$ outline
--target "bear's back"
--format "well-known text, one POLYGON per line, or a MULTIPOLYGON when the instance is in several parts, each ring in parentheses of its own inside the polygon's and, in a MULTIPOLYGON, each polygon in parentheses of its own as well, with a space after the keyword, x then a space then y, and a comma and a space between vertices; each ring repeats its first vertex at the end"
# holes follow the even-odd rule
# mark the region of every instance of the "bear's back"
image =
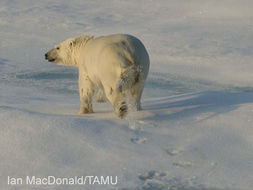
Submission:
POLYGON ((91 40, 87 43, 85 47, 84 54, 93 57, 90 59, 95 59, 101 57, 101 55, 108 54, 113 54, 124 57, 134 64, 149 64, 149 57, 146 49, 142 43, 139 39, 131 35, 125 34, 112 34, 114 35, 102 36, 98 37, 91 40))

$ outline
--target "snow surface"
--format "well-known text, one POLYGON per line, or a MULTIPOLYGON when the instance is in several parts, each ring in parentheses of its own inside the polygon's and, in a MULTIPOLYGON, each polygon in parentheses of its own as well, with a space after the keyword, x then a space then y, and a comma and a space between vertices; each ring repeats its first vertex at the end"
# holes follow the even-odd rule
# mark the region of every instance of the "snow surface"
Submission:
POLYGON ((61 190, 76 189, 161 190, 166 189, 199 190, 213 188, 235 190, 253 189, 253 182, 253 58, 253 2, 249 0, 191 0, 147 0, 143 1, 123 0, 92 1, 72 0, 45 0, 41 1, 23 0, 0 0, 0 158, 0 187, 5 190, 14 189, 54 189, 61 190), (44 61, 44 53, 57 43, 67 38, 81 34, 103 35, 113 33, 127 33, 135 35, 143 41, 150 55, 151 66, 142 101, 144 110, 131 114, 124 120, 116 118, 109 103, 93 105, 96 113, 82 116, 76 114, 79 104, 77 81, 77 69, 57 66, 44 61), (7 176, 17 177, 34 176, 42 177, 50 175, 61 177, 91 175, 112 175, 120 178, 117 186, 7 186, 7 176))

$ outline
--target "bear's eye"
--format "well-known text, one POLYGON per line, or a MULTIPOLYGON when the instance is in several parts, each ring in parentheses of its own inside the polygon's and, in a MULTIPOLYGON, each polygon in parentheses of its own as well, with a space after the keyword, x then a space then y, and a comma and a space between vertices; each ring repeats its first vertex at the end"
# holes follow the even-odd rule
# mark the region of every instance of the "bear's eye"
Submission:
POLYGON ((61 47, 56 47, 57 50, 61 49, 59 48, 61 47))

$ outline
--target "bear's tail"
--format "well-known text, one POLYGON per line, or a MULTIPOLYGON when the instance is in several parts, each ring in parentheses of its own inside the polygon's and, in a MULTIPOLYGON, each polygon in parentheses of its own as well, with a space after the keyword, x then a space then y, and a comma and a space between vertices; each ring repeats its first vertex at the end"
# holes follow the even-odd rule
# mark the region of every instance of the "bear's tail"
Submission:
POLYGON ((122 73, 121 72, 120 80, 118 85, 118 89, 121 93, 125 91, 125 90, 130 88, 135 84, 139 82, 141 73, 139 68, 134 65, 133 65, 129 67, 122 73))

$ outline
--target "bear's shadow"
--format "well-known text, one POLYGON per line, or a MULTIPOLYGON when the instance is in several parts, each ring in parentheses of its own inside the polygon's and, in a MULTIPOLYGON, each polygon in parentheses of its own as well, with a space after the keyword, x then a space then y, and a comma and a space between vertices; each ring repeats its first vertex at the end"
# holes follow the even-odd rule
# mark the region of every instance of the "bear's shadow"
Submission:
POLYGON ((162 98, 158 100, 154 101, 144 101, 143 106, 144 110, 150 110, 151 116, 146 117, 145 119, 150 120, 164 120, 169 121, 174 120, 181 119, 185 117, 193 117, 200 114, 207 113, 213 113, 204 119, 206 119, 222 114, 230 112, 236 109, 241 105, 253 102, 253 91, 249 92, 239 92, 217 91, 206 91, 202 92, 196 93, 190 95, 188 94, 179 96, 162 98), (170 113, 162 110, 180 110, 170 113))

